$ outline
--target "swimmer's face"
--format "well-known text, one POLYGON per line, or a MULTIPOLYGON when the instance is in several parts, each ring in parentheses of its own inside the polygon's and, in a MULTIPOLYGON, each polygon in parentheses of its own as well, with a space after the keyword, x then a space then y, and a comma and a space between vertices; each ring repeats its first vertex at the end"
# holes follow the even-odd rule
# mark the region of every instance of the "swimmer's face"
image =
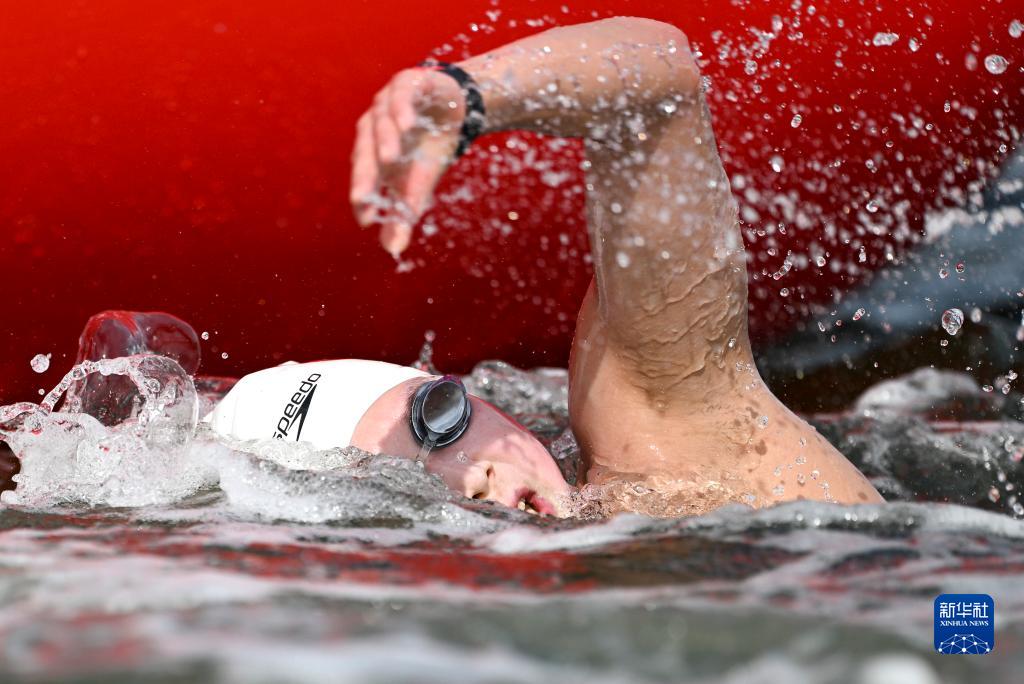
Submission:
MULTIPOLYGON (((516 508, 522 503, 540 513, 563 515, 565 510, 564 500, 570 489, 552 458, 540 442, 498 409, 470 394, 472 415, 468 428, 460 438, 448 446, 432 449, 426 459, 427 470, 440 476, 450 488, 470 498, 486 499, 516 508)), ((392 388, 371 405, 358 424, 352 438, 353 445, 366 451, 415 458, 421 450, 410 429, 411 398, 420 385, 435 378, 415 378, 392 388)))

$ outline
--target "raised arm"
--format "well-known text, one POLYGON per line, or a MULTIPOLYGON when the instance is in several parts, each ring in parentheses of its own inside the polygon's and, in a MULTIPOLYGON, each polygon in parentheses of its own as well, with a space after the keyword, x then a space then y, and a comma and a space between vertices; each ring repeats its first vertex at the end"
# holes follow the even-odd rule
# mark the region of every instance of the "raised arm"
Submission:
MULTIPOLYGON (((672 26, 645 19, 617 18, 543 32, 458 64, 480 84, 487 114, 485 130, 527 129, 558 136, 582 137, 586 147, 589 226, 597 273, 598 305, 610 347, 618 354, 635 383, 659 401, 678 393, 680 381, 706 367, 707 348, 726 349, 730 338, 745 346, 745 267, 732 198, 719 159, 701 91, 698 70, 684 35, 672 26)), ((382 244, 396 254, 407 245, 411 227, 426 208, 435 184, 452 159, 465 107, 459 87, 446 75, 415 68, 399 73, 377 97, 373 108, 360 120, 352 192, 360 221, 371 223, 385 195, 392 203, 384 217, 382 244)))

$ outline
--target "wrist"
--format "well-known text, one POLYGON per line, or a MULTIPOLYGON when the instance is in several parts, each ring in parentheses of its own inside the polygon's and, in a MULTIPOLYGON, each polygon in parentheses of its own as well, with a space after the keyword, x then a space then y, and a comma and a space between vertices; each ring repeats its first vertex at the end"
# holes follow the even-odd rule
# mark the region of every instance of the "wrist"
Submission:
POLYGON ((470 72, 458 65, 434 60, 428 60, 421 63, 421 67, 431 69, 453 79, 458 85, 462 94, 462 123, 459 133, 458 145, 455 154, 455 158, 461 157, 476 139, 485 131, 487 114, 483 95, 480 88, 470 72))

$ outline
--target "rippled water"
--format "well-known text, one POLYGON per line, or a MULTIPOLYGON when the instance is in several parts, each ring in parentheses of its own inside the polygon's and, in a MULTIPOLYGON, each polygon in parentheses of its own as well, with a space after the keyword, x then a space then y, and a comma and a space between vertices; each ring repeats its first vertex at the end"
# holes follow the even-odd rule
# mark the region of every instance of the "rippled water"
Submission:
MULTIPOLYGON (((913 378, 873 389, 850 415, 817 418, 820 429, 868 473, 894 504, 848 507, 802 502, 756 511, 737 505, 698 518, 656 519, 629 513, 589 520, 551 520, 456 497, 415 463, 346 450, 317 452, 277 442, 224 444, 200 432, 186 450, 152 444, 150 432, 132 433, 142 441, 117 454, 123 478, 90 460, 114 433, 85 417, 64 416, 38 434, 36 448, 58 460, 39 470, 26 462, 17 494, 34 507, 7 504, 0 512, 0 680, 98 681, 563 682, 846 682, 1018 681, 1024 666, 1024 525, 1013 512, 1022 478, 1024 426, 1008 417, 974 423, 926 421, 917 404, 980 411, 962 377, 926 370, 913 378), (990 593, 996 602, 997 650, 986 657, 944 657, 932 653, 932 599, 943 592, 990 593), (97 505, 141 490, 154 494, 144 505, 114 508, 97 505)), ((521 372, 499 363, 483 364, 467 380, 471 387, 529 425, 572 473, 577 454, 567 427, 565 371, 521 372)))

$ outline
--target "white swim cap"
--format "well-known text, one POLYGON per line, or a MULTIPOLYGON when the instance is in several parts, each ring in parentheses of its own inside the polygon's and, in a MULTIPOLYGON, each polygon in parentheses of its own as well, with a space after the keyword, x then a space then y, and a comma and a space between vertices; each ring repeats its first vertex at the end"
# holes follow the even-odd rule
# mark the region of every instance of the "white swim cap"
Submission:
POLYGON ((430 375, 414 368, 383 362, 352 359, 303 363, 290 363, 256 372, 243 377, 204 420, 218 433, 240 439, 278 439, 307 442, 320 449, 349 446, 358 422, 373 403, 387 391, 412 378, 426 378, 430 375))

